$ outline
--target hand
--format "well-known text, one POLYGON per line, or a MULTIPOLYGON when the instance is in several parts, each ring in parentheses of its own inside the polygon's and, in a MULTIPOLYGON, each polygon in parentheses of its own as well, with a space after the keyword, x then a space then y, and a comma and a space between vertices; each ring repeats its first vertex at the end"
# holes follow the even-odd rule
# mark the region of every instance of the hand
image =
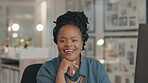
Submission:
POLYGON ((65 73, 69 73, 70 75, 74 76, 75 74, 76 73, 74 68, 76 68, 74 67, 78 68, 80 67, 76 65, 76 61, 71 62, 64 58, 63 58, 60 65, 57 75, 56 79, 56 83, 66 83, 64 76, 65 73))
POLYGON ((63 58, 61 63, 59 69, 58 73, 65 74, 67 72, 68 72, 73 75, 75 75, 75 73, 76 73, 74 69, 75 67, 78 68, 80 67, 76 65, 76 61, 71 62, 67 60, 64 58, 63 58))

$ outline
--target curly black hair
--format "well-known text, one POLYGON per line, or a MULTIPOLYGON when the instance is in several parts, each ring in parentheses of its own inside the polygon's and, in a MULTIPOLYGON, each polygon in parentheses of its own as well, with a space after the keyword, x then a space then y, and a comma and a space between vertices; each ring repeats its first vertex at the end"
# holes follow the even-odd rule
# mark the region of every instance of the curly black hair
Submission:
POLYGON ((84 43, 83 44, 83 49, 81 50, 85 50, 84 45, 85 47, 85 42, 88 40, 89 36, 87 32, 88 30, 87 24, 89 24, 88 19, 84 13, 84 12, 69 11, 67 12, 66 13, 62 15, 57 18, 56 23, 54 20, 54 22, 56 25, 54 29, 53 30, 53 35, 54 39, 53 39, 56 44, 57 44, 57 39, 58 33, 61 28, 66 25, 71 25, 75 26, 79 28, 81 33, 82 33, 82 39, 84 43))

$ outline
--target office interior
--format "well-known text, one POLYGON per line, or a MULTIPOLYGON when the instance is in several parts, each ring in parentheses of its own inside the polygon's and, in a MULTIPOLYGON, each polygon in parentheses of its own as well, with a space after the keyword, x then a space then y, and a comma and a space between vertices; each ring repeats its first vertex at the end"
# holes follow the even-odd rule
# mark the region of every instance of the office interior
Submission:
POLYGON ((58 53, 56 45, 53 41, 53 36, 52 31, 55 25, 54 22, 59 15, 63 14, 67 11, 82 11, 88 16, 89 24, 88 26, 89 30, 88 32, 90 37, 86 43, 86 50, 81 52, 86 56, 99 60, 104 66, 108 73, 111 83, 134 83, 135 75, 136 62, 137 50, 137 46, 138 32, 139 24, 143 24, 147 23, 147 9, 146 0, 0 0, 0 83, 19 83, 25 67, 31 64, 39 63, 43 63, 54 58, 58 56, 58 53))

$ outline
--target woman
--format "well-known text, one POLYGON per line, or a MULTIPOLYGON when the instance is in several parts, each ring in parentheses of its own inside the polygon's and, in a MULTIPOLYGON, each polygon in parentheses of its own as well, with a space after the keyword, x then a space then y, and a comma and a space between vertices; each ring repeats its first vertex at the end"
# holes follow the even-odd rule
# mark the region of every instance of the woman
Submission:
POLYGON ((84 50, 85 43, 89 37, 87 33, 88 28, 87 30, 88 19, 83 12, 74 12, 68 11, 68 12, 63 15, 62 15, 57 18, 56 25, 53 31, 54 41, 57 45, 58 50, 59 52, 59 56, 55 58, 50 61, 45 62, 42 66, 38 72, 37 77, 37 83, 110 83, 109 78, 106 71, 105 70, 102 65, 99 61, 82 55, 81 51, 84 50))

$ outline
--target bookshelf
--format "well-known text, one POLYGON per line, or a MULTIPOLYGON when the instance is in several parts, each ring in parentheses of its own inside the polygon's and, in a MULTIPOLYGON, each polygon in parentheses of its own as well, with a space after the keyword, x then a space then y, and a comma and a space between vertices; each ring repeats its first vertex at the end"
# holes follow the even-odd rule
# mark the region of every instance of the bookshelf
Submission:
POLYGON ((16 59, 4 56, 0 56, 0 73, 1 71, 0 75, 1 73, 0 80, 1 82, 0 83, 20 83, 21 78, 25 68, 29 65, 32 64, 39 63, 43 63, 48 60, 46 59, 48 58, 44 59, 46 58, 36 59, 16 59))
POLYGON ((47 52, 50 52, 46 49, 47 50, 43 49, 27 49, 21 50, 19 57, 18 56, 17 54, 16 56, 14 52, 14 55, 11 51, 12 51, 12 48, 10 52, 10 48, 9 51, 9 53, 6 53, 2 55, 0 55, 0 83, 20 83, 21 78, 25 68, 29 65, 32 64, 44 63, 45 61, 49 60, 49 53, 47 52), (36 52, 37 51, 39 52, 36 52))

